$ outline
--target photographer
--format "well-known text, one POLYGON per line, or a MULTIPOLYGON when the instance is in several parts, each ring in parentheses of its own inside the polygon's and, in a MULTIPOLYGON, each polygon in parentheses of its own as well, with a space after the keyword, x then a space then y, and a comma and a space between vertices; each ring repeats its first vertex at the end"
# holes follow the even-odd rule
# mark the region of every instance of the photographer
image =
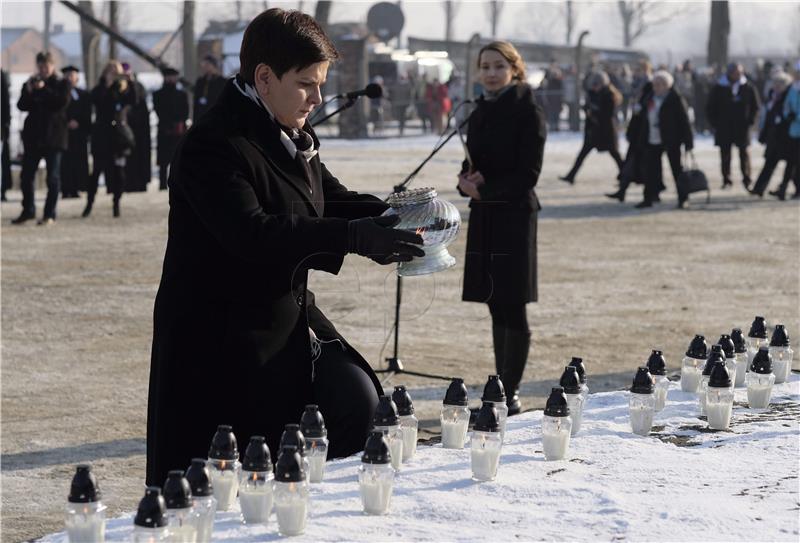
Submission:
POLYGON ((22 224, 35 217, 34 180, 40 160, 45 158, 47 170, 47 185, 48 189, 43 216, 38 225, 52 225, 56 218, 56 208, 60 187, 60 173, 62 152, 66 150, 68 142, 67 109, 70 100, 69 85, 55 74, 54 62, 51 54, 42 52, 36 55, 37 72, 23 86, 18 103, 18 110, 28 112, 22 132, 22 140, 24 147, 21 176, 21 187, 23 196, 21 213, 11 224, 22 224))

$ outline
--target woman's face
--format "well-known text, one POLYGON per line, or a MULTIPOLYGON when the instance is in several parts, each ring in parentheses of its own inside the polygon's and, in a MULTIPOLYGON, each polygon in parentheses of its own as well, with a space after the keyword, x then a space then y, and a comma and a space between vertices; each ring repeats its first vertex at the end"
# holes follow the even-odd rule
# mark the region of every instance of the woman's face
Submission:
POLYGON ((273 113, 280 124, 292 128, 302 128, 308 116, 314 108, 322 102, 321 89, 326 80, 329 62, 324 60, 301 70, 291 69, 278 78, 269 66, 260 63, 255 72, 256 89, 259 95, 273 113))
POLYGON ((654 94, 661 97, 666 95, 669 90, 669 88, 664 80, 660 78, 655 78, 652 83, 653 87, 654 94))
POLYGON ((510 84, 513 78, 513 70, 511 65, 499 52, 492 50, 486 50, 481 54, 479 68, 479 75, 480 81, 485 89, 492 92, 497 91, 510 84))

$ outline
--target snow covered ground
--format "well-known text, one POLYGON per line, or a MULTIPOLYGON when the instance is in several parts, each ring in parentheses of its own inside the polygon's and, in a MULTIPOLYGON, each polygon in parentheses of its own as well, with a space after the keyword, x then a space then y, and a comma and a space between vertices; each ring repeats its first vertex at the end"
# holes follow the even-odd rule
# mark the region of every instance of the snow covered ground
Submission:
MULTIPOLYGON (((293 540, 304 541, 446 540, 453 541, 571 540, 770 541, 798 541, 800 523, 798 485, 800 375, 793 374, 790 382, 774 387, 771 408, 759 411, 747 409, 745 389, 736 389, 733 423, 729 431, 711 431, 697 415, 698 405, 694 395, 681 392, 678 383, 671 383, 666 409, 656 416, 656 426, 650 437, 638 437, 630 432, 626 391, 591 394, 580 433, 572 439, 567 461, 547 462, 543 457, 540 432, 542 411, 535 411, 510 419, 497 480, 480 484, 471 480, 469 450, 455 451, 442 449, 440 445, 420 446, 416 457, 403 468, 396 479, 390 514, 381 518, 362 514, 356 474, 360 459, 353 457, 328 464, 325 483, 312 487, 311 512, 306 533, 293 540)), ((218 514, 214 534, 214 541, 268 541, 280 538, 274 517, 265 526, 243 526, 236 511, 218 514)), ((131 534, 131 514, 109 521, 107 540, 124 541, 131 534)), ((43 541, 62 541, 64 534, 53 534, 43 541)))

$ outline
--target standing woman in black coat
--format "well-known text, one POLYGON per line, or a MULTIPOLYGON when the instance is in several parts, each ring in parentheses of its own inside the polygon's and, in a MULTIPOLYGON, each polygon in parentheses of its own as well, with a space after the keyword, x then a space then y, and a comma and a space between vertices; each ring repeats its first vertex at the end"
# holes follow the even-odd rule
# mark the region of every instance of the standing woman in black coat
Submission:
POLYGON ((564 181, 574 185, 575 177, 583 162, 593 148, 600 152, 609 152, 621 172, 623 161, 618 150, 618 142, 616 108, 622 103, 622 95, 610 82, 609 76, 605 72, 599 71, 591 74, 588 81, 589 89, 584 109, 586 115, 585 122, 585 132, 583 145, 570 172, 565 176, 558 178, 564 181))
POLYGON ((311 16, 273 7, 252 20, 243 34, 239 74, 228 82, 217 102, 204 114, 179 143, 170 172, 168 237, 162 277, 155 303, 147 430, 147 484, 161 484, 170 469, 184 469, 194 457, 205 457, 217 424, 231 424, 240 444, 246 444, 252 435, 264 436, 274 459, 285 424, 298 422, 306 404, 317 403, 328 427, 329 457, 347 456, 362 449, 382 387, 368 364, 324 316, 306 285, 309 269, 337 274, 347 253, 358 253, 385 265, 423 255, 420 235, 390 228, 399 220, 396 216, 378 218, 388 207, 380 198, 348 191, 319 160, 319 141, 306 118, 322 101, 321 93, 331 61, 339 57, 335 47, 311 16))
POLYGON ((471 198, 462 300, 487 303, 491 314, 496 370, 507 389, 509 414, 518 413, 521 408, 518 391, 528 357, 531 335, 527 320, 526 303, 537 301, 537 266, 536 249, 537 213, 540 208, 534 189, 541 171, 546 133, 545 116, 535 101, 533 89, 526 83, 524 62, 515 48, 509 42, 493 42, 482 49, 478 58, 479 77, 485 91, 469 120, 467 147, 470 154, 459 176, 458 191, 471 198))
POLYGON ((755 196, 762 197, 776 168, 781 160, 786 161, 782 182, 779 189, 769 193, 785 200, 785 193, 792 176, 793 153, 798 152, 792 148, 792 143, 789 133, 789 126, 792 120, 784 112, 784 103, 792 83, 792 77, 781 71, 772 78, 772 88, 767 99, 764 123, 759 135, 759 141, 766 146, 765 153, 765 162, 754 186, 749 192, 755 196))

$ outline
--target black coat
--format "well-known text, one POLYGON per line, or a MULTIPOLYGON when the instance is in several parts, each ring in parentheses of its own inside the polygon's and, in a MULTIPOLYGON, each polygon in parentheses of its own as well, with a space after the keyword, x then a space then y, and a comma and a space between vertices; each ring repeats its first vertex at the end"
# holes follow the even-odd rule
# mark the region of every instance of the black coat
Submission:
POLYGON ((533 90, 525 83, 513 87, 492 103, 481 98, 469 121, 467 146, 476 171, 482 172, 486 183, 480 188, 481 200, 470 200, 470 213, 465 260, 465 272, 462 297, 465 301, 506 303, 511 304, 537 301, 537 268, 536 247, 537 213, 540 208, 534 189, 541 171, 546 135, 545 115, 535 101, 533 90))
POLYGON ((53 75, 45 80, 45 84, 42 88, 29 91, 26 83, 23 85, 18 103, 18 109, 28 113, 25 120, 21 136, 23 144, 26 150, 31 150, 39 148, 66 150, 68 145, 67 110, 70 98, 68 81, 53 75))
POLYGON ((618 139, 614 99, 614 95, 608 86, 596 92, 591 90, 587 92, 587 98, 584 108, 586 112, 585 131, 585 143, 600 151, 618 150, 618 139))
POLYGON ((196 122, 215 104, 226 85, 226 79, 218 75, 212 75, 210 76, 202 76, 197 79, 194 89, 193 112, 193 121, 196 122))
MULTIPOLYGON (((759 110, 759 102, 757 92, 751 83, 748 81, 740 86, 738 94, 734 97, 731 85, 721 82, 716 84, 709 94, 706 107, 706 114, 708 122, 714 131, 716 146, 726 145, 747 146, 750 142, 750 131, 756 121, 759 110)), ((727 82, 725 77, 722 81, 727 82)))
POLYGON ((128 122, 137 142, 126 163, 125 172, 125 190, 132 192, 141 192, 146 190, 152 175, 152 146, 150 130, 150 113, 147 103, 147 92, 144 86, 138 81, 133 81, 134 101, 128 114, 128 122))
POLYGON ((69 129, 68 148, 61 162, 62 182, 62 189, 66 192, 74 192, 87 189, 87 182, 89 173, 88 150, 88 141, 92 126, 92 106, 90 93, 85 90, 73 87, 70 91, 70 102, 67 109, 67 122, 74 120, 78 123, 78 127, 74 129, 69 129))
POLYGON ((174 85, 166 84, 153 93, 153 103, 154 109, 159 119, 157 145, 157 164, 165 165, 170 163, 175 152, 178 142, 185 132, 186 128, 186 122, 189 116, 189 101, 188 94, 174 85))
MULTIPOLYGON (((691 150, 693 146, 693 133, 688 115, 686 104, 679 92, 673 87, 667 93, 659 111, 658 118, 659 128, 662 146, 667 149, 673 149, 685 145, 687 150, 691 150)), ((654 96, 651 85, 640 99, 641 111, 637 113, 636 130, 636 136, 640 149, 648 143, 650 126, 648 112, 649 108, 653 106, 654 96)))
POLYGON ((786 160, 790 159, 791 153, 796 151, 793 146, 792 141, 789 135, 789 127, 791 123, 791 119, 784 116, 783 113, 784 103, 789 91, 788 87, 782 94, 775 99, 772 105, 766 113, 763 126, 759 135, 759 141, 767 146, 765 155, 772 155, 779 160, 786 160))
POLYGON ((4 143, 8 140, 10 133, 10 118, 11 114, 10 103, 9 80, 8 73, 4 70, 0 70, 0 123, 1 127, 0 138, 4 143))
MULTIPOLYGON (((306 286, 308 270, 315 269, 337 274, 347 251, 348 219, 379 215, 388 207, 378 198, 349 191, 321 164, 318 154, 309 164, 314 179, 311 192, 300 167, 279 140, 279 129, 267 113, 229 83, 216 105, 189 131, 176 152, 170 177, 168 238, 161 282, 156 299, 148 410, 147 480, 150 485, 163 481, 169 469, 185 468, 193 457, 204 457, 217 424, 232 424, 242 450, 252 435, 265 435, 274 459, 284 424, 298 421, 306 404, 313 401, 309 326, 320 339, 343 339, 318 308, 306 286)), ((359 365, 372 377, 377 391, 383 391, 366 361, 350 348, 359 365)))
POLYGON ((127 122, 129 109, 135 104, 136 96, 134 88, 128 83, 123 91, 121 82, 114 82, 110 87, 106 87, 102 78, 100 83, 93 88, 91 92, 92 102, 95 108, 95 120, 92 128, 91 139, 91 147, 92 155, 97 157, 120 154, 120 150, 116 148, 114 142, 116 141, 114 123, 121 121, 127 122))

